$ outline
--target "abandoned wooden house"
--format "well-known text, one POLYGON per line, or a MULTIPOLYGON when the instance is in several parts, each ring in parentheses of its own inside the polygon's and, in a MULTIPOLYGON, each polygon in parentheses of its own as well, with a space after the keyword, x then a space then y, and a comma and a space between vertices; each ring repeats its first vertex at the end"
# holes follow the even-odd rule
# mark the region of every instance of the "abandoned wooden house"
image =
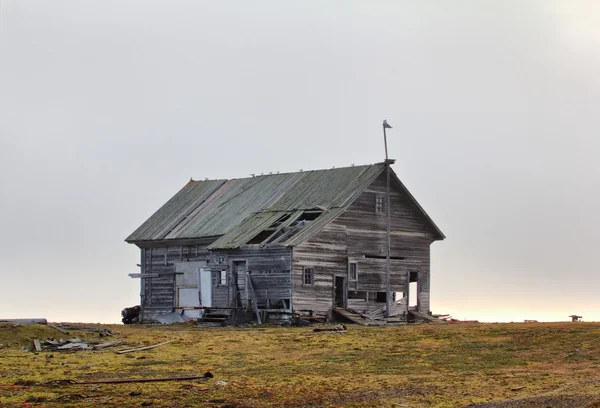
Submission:
POLYGON ((386 201, 386 163, 371 165, 260 176, 228 180, 191 181, 125 240, 141 249, 141 272, 129 275, 141 279, 141 321, 150 323, 158 315, 176 311, 190 318, 207 318, 207 312, 231 315, 232 311, 246 311, 246 315, 258 319, 280 319, 290 315, 327 316, 333 308, 346 308, 365 313, 383 307, 386 300, 386 211, 391 210, 390 287, 395 296, 395 310, 406 316, 409 307, 421 313, 430 313, 430 244, 446 237, 391 170, 390 206, 386 201))

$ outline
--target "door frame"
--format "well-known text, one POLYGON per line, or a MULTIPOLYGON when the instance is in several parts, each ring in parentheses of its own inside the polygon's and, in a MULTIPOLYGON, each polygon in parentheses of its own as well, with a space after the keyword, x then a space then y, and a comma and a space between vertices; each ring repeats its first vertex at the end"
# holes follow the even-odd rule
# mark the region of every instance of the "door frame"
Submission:
POLYGON ((247 295, 247 280, 245 275, 244 278, 244 288, 238 287, 238 283, 239 279, 236 268, 234 267, 236 262, 244 262, 245 264, 246 274, 248 271, 248 258, 229 258, 229 270, 231 271, 228 275, 228 285, 230 289, 228 292, 232 298, 229 302, 232 307, 248 307, 248 300, 246 297, 246 305, 242 305, 241 298, 241 290, 247 295))

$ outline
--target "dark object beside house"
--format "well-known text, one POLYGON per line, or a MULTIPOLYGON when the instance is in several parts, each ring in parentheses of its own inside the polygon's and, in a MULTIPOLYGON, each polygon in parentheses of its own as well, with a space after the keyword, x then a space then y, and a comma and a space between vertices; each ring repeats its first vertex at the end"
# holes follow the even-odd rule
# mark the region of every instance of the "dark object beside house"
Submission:
POLYGON ((123 309, 121 313, 122 317, 122 322, 125 324, 131 324, 138 323, 141 310, 141 308, 138 304, 138 306, 131 307, 123 309))
MULTIPOLYGON (((141 249, 141 272, 129 275, 141 279, 141 322, 151 322, 154 316, 176 310, 191 318, 201 318, 216 313, 230 315, 241 309, 254 311, 251 315, 258 320, 287 320, 293 315, 325 319, 334 307, 342 307, 365 313, 379 309, 385 304, 386 226, 386 163, 372 165, 251 177, 242 179, 191 181, 125 240, 141 249)), ((445 237, 392 170, 391 175, 391 290, 398 300, 394 306, 406 317, 409 309, 429 314, 430 304, 430 244, 445 237), (409 299, 409 285, 417 286, 413 299, 409 299)))

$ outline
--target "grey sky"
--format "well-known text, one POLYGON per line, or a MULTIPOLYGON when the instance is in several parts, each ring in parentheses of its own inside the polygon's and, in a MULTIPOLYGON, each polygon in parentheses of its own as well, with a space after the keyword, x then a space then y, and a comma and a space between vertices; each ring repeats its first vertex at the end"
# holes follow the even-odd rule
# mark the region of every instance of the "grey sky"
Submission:
POLYGON ((390 121, 390 156, 399 160, 393 168, 449 238, 432 246, 432 310, 480 320, 564 320, 574 312, 589 320, 600 320, 598 260, 600 119, 600 5, 595 1, 438 1, 426 2, 378 1, 59 1, 0 0, 0 292, 0 316, 46 317, 53 320, 118 321, 121 308, 139 303, 139 282, 126 275, 138 271, 139 252, 122 240, 190 179, 243 177, 253 173, 323 168, 382 161, 381 119, 390 121))

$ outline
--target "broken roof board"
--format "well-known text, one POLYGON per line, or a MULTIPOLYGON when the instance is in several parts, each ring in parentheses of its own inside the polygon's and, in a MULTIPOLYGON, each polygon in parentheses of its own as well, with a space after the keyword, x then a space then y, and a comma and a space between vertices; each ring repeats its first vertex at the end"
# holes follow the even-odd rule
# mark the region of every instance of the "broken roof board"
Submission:
MULTIPOLYGON (((342 212, 334 209, 345 209, 385 168, 385 163, 343 168, 261 176, 249 178, 226 180, 191 181, 125 240, 129 242, 136 242, 171 239, 187 239, 220 236, 218 240, 212 244, 210 248, 236 248, 244 244, 285 214, 322 207, 328 210, 323 215, 286 241, 282 245, 296 245, 313 235, 323 226, 342 212)), ((441 232, 415 201, 415 204, 443 240, 441 232)))

